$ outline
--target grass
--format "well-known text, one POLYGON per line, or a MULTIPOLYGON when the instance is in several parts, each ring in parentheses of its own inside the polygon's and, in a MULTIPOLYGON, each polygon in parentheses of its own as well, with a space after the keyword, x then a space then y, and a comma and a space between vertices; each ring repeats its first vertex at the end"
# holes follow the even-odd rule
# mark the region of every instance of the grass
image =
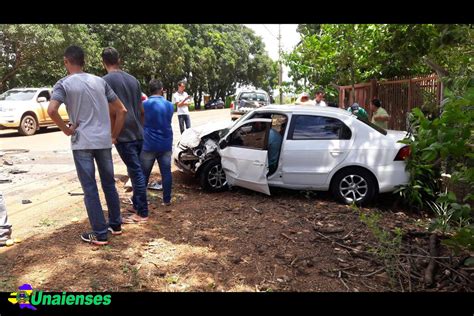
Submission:
POLYGON ((13 276, 7 276, 1 279, 0 280, 0 291, 3 292, 10 292, 18 290, 19 283, 18 285, 17 278, 13 276))
POLYGON ((42 227, 50 227, 55 225, 56 221, 51 220, 47 218, 44 218, 40 220, 37 226, 42 227))

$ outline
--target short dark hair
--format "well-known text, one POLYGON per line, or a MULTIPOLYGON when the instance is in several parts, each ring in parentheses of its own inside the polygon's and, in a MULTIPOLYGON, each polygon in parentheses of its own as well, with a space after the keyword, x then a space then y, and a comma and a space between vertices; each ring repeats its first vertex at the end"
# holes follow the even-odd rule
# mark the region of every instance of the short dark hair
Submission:
POLYGON ((85 63, 85 61, 84 52, 82 48, 78 46, 73 45, 66 48, 66 49, 64 53, 64 57, 72 64, 83 67, 85 63))
POLYGON ((149 90, 150 94, 155 94, 161 90, 163 89, 163 83, 159 80, 155 79, 151 79, 149 83, 149 90))
POLYGON ((186 85, 186 82, 183 80, 182 80, 178 82, 178 86, 185 85, 186 85))
POLYGON ((374 106, 379 107, 381 107, 381 101, 378 99, 375 99, 371 100, 371 102, 374 106))
POLYGON ((108 48, 104 48, 101 55, 103 60, 106 65, 118 65, 119 63, 119 59, 120 57, 118 52, 115 48, 111 47, 106 47, 108 48))
POLYGON ((316 93, 316 95, 323 94, 325 94, 323 90, 317 90, 316 93))

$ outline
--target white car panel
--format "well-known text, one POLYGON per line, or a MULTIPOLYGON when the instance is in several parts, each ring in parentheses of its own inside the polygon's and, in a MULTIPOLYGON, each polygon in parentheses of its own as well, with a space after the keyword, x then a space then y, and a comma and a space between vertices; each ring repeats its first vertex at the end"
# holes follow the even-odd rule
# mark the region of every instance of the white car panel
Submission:
MULTIPOLYGON (((409 175, 405 170, 406 162, 394 160, 399 150, 407 145, 397 142, 407 136, 403 131, 387 131, 386 135, 363 122, 347 111, 340 109, 305 106, 286 106, 272 105, 253 110, 256 113, 285 114, 288 120, 282 143, 278 167, 275 173, 271 174, 267 180, 268 162, 267 151, 241 147, 229 146, 217 150, 229 184, 240 186, 256 191, 270 194, 268 186, 276 186, 291 189, 305 189, 328 190, 335 175, 344 168, 362 168, 374 175, 379 193, 395 191, 396 186, 408 183, 409 175), (288 138, 291 121, 294 115, 309 115, 324 116, 339 119, 350 129, 352 134, 349 140, 338 139, 326 140, 292 140, 288 138)), ((265 119, 251 119, 247 117, 232 126, 226 137, 241 126, 252 121, 265 119)), ((248 115, 253 118, 253 113, 248 115)))
POLYGON ((266 150, 261 150, 239 147, 229 146, 220 150, 221 162, 229 185, 233 186, 233 185, 242 187, 269 195, 270 193, 266 176, 268 172, 268 155, 266 150))

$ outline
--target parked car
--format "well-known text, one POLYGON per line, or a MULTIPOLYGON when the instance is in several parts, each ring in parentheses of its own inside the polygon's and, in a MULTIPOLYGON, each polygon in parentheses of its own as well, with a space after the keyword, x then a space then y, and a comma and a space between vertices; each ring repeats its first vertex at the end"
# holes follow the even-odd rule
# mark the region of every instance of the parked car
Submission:
POLYGON ((257 108, 269 105, 270 103, 270 98, 267 92, 260 90, 245 90, 238 93, 235 100, 230 104, 231 112, 231 119, 233 120, 237 119, 244 114, 257 108))
POLYGON ((224 101, 223 102, 221 98, 217 99, 214 99, 207 102, 204 106, 206 110, 209 109, 223 109, 225 104, 224 101))
MULTIPOLYGON (((30 136, 35 134, 38 129, 56 125, 54 123, 47 113, 47 110, 52 92, 52 88, 19 88, 9 90, 0 95, 0 129, 18 129, 19 134, 25 136, 30 136)), ((68 115, 64 104, 60 105, 59 114, 65 122, 69 121, 68 115)))
POLYGON ((379 193, 394 191, 398 185, 408 183, 409 175, 405 170, 405 159, 410 154, 409 147, 397 142, 406 136, 406 132, 385 130, 342 109, 324 107, 270 105, 247 113, 235 122, 209 123, 199 127, 189 129, 184 132, 174 151, 173 159, 179 170, 195 175, 203 188, 209 191, 223 191, 229 186, 239 186, 270 195, 269 186, 300 190, 330 190, 337 199, 346 204, 363 204, 368 202, 379 193), (273 171, 269 166, 268 151, 275 147, 268 142, 276 132, 281 136, 281 145, 273 171))

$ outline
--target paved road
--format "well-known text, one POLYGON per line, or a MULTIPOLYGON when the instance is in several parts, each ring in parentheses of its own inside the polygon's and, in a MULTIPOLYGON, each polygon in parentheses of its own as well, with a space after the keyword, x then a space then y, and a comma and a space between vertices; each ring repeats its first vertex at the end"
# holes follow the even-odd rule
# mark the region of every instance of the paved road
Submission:
MULTIPOLYGON (((81 196, 69 196, 67 192, 82 192, 77 176, 70 149, 69 139, 57 128, 50 128, 45 131, 29 137, 19 136, 17 132, 12 130, 0 131, 0 150, 15 149, 28 149, 29 153, 6 155, 0 159, 0 178, 10 178, 12 183, 0 183, 0 190, 4 193, 10 222, 13 226, 14 236, 24 238, 30 235, 48 231, 50 227, 54 227, 65 223, 72 218, 85 219, 86 215, 81 196), (8 160, 14 164, 11 166, 2 164, 2 160, 8 160), (10 173, 15 170, 26 171, 25 173, 15 174, 10 173), (31 203, 23 204, 22 200, 30 200, 31 203)), ((215 121, 230 120, 229 109, 191 112, 191 123, 193 127, 215 121)), ((126 169, 115 149, 113 149, 115 176, 126 175, 126 169)), ((177 117, 175 114, 173 121, 174 143, 179 140, 180 135, 177 117)), ((153 172, 159 172, 156 165, 153 172)))
MULTIPOLYGON (((0 149, 28 149, 32 152, 47 152, 69 150, 70 146, 69 139, 64 134, 60 132, 58 128, 49 128, 44 132, 39 132, 38 134, 28 137, 19 136, 15 130, 4 130, 0 131, 0 149)), ((191 112, 191 122, 192 126, 198 126, 213 121, 230 120, 230 109, 218 109, 216 110, 212 110, 191 112)), ((176 113, 173 117, 173 125, 174 139, 175 143, 179 138, 180 132, 176 113)))

